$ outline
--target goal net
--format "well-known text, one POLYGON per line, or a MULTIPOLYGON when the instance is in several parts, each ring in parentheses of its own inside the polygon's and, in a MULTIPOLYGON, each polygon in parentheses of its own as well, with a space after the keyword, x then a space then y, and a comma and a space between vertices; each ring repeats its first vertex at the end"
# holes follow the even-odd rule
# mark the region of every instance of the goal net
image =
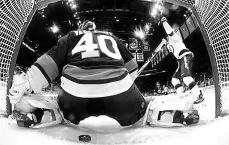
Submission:
POLYGON ((12 65, 13 55, 14 54, 17 43, 20 43, 19 37, 21 33, 22 28, 23 28, 32 9, 34 5, 34 1, 28 0, 1 0, 0 3, 0 113, 3 114, 8 115, 10 112, 10 105, 9 100, 7 97, 7 84, 9 83, 10 73, 10 66, 12 65))
POLYGON ((218 72, 218 73, 220 89, 220 93, 218 97, 220 104, 219 108, 221 113, 221 114, 228 113, 229 109, 229 1, 227 0, 196 0, 196 5, 195 3, 196 10, 207 32, 210 42, 210 46, 212 47, 216 61, 217 65, 217 70, 214 70, 218 72))
MULTIPOLYGON (((0 114, 10 114, 10 104, 7 98, 7 91, 10 87, 9 84, 12 78, 13 71, 17 56, 17 53, 23 38, 24 31, 26 31, 26 28, 31 19, 32 11, 36 10, 43 6, 50 3, 59 0, 0 0, 0 114)), ((212 70, 217 72, 219 80, 220 89, 220 93, 215 98, 221 103, 217 105, 216 109, 220 109, 220 114, 229 110, 229 103, 227 103, 229 98, 228 94, 229 90, 229 27, 229 0, 173 0, 170 2, 182 3, 189 6, 197 11, 198 16, 201 22, 204 26, 209 40, 210 40, 210 45, 213 52, 214 58, 216 61, 216 70, 212 70)))

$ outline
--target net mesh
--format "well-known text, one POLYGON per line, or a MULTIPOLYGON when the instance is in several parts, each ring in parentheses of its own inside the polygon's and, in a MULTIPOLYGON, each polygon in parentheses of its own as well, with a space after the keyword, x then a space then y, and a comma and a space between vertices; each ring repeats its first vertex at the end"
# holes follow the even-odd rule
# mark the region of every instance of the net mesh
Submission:
POLYGON ((210 40, 210 45, 212 46, 216 60, 217 64, 217 69, 219 77, 219 82, 221 90, 221 109, 221 113, 228 113, 229 109, 229 1, 227 0, 199 0, 198 2, 197 0, 195 6, 201 20, 206 29, 208 36, 210 40))
POLYGON ((1 114, 7 114, 8 112, 8 104, 9 104, 8 100, 6 96, 7 85, 9 78, 9 70, 13 54, 17 41, 19 41, 19 36, 28 16, 30 13, 33 7, 34 3, 32 0, 1 0, 0 3, 0 63, 0 85, 1 89, 0 100, 0 110, 1 114))
MULTIPOLYGON (((221 103, 222 101, 221 111, 229 110, 227 103, 228 97, 229 77, 229 26, 229 0, 178 0, 184 3, 191 5, 195 8, 199 16, 201 21, 205 27, 216 59, 217 65, 217 69, 219 76, 219 80, 221 88, 221 103)), ((24 25, 27 19, 35 4, 43 2, 47 2, 50 0, 0 0, 0 91, 6 92, 6 84, 8 83, 9 75, 9 70, 13 54, 17 41, 20 41, 19 36, 24 25)), ((6 94, 2 93, 0 95, 0 112, 7 113, 7 103, 6 94)))

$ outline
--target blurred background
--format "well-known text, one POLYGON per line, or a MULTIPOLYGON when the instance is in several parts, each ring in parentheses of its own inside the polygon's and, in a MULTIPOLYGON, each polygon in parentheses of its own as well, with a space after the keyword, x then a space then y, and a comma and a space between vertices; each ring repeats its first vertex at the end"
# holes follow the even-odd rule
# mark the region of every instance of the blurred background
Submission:
MULTIPOLYGON (((79 24, 85 20, 90 20, 95 22, 98 30, 108 31, 113 33, 122 41, 135 57, 140 68, 149 58, 165 36, 166 34, 163 28, 159 23, 158 10, 155 8, 159 6, 163 13, 162 13, 168 20, 168 22, 182 38, 186 46, 194 53, 193 76, 200 87, 201 86, 207 86, 213 84, 211 64, 203 38, 195 17, 190 9, 173 4, 174 3, 163 2, 159 0, 86 0, 63 0, 46 6, 38 10, 37 11, 28 27, 23 41, 21 46, 17 60, 16 73, 27 70, 37 59, 40 56, 46 52, 55 45, 59 38, 60 38, 69 32, 77 29, 79 24)), ((162 56, 157 56, 155 65, 154 66, 150 63, 136 80, 136 82, 142 93, 147 95, 151 94, 170 93, 174 92, 170 80, 177 67, 176 59, 170 54, 162 54, 162 56)))

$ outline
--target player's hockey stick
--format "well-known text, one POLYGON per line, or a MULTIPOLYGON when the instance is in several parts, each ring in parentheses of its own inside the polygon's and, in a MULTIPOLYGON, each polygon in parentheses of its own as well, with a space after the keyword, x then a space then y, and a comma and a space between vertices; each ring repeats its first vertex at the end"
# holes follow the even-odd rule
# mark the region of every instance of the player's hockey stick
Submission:
POLYGON ((162 48, 165 43, 166 45, 166 40, 164 39, 162 39, 162 41, 155 50, 151 57, 147 60, 143 66, 138 70, 136 78, 137 78, 148 65, 151 61, 162 48))
POLYGON ((144 74, 142 75, 137 76, 139 77, 150 76, 159 74, 168 72, 166 71, 160 71, 159 72, 151 73, 144 74))

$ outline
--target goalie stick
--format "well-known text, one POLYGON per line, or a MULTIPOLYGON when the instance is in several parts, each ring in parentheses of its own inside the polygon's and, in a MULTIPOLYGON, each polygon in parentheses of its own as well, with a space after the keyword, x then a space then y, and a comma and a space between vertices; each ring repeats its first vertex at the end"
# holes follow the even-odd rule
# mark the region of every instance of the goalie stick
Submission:
POLYGON ((138 70, 136 78, 140 77, 139 76, 142 72, 148 65, 151 61, 162 48, 164 44, 165 45, 166 44, 166 40, 164 39, 163 38, 161 42, 156 49, 155 50, 153 55, 152 53, 152 55, 145 63, 142 67, 138 70))

